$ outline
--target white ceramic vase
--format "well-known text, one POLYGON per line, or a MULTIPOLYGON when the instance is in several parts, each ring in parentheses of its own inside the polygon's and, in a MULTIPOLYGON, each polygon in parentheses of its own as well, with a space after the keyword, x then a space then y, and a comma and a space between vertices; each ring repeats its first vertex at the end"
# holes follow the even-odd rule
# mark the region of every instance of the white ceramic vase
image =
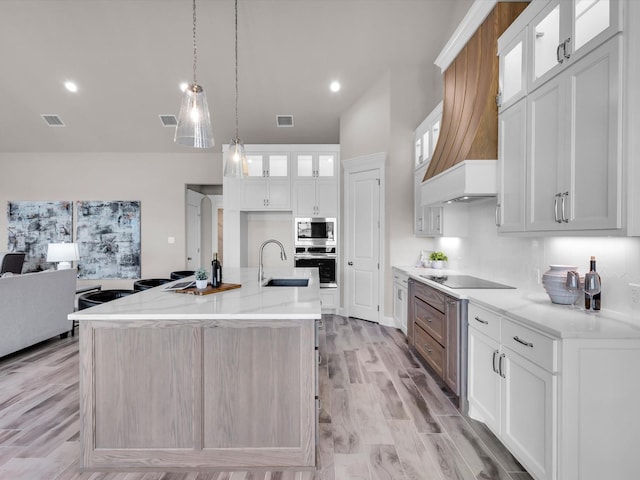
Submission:
POLYGON ((431 263, 431 268, 436 269, 442 269, 444 266, 444 261, 442 260, 433 260, 431 263))
POLYGON ((204 279, 206 280, 196 280, 196 288, 199 289, 204 289, 206 288, 208 284, 208 280, 204 279))
POLYGON ((566 285, 567 272, 574 271, 578 268, 572 265, 550 265, 550 269, 542 275, 542 283, 545 290, 553 303, 567 305, 574 304, 582 293, 580 292, 574 293, 567 290, 566 285))

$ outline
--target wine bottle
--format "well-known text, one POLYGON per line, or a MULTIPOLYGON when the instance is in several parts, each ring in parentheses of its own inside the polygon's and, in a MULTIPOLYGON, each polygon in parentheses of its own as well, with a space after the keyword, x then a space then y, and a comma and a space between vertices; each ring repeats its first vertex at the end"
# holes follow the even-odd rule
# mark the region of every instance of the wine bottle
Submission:
MULTIPOLYGON (((600 310, 601 306, 601 292, 595 294, 592 298, 585 293, 585 310, 591 310, 591 304, 593 301, 593 310, 600 310)), ((596 272, 596 261, 595 256, 590 256, 590 272, 596 272)), ((599 274, 597 278, 601 281, 599 274)))
POLYGON ((217 288, 222 284, 222 268, 221 264, 218 259, 218 254, 214 252, 214 257, 212 263, 212 273, 211 277, 212 277, 211 281, 212 287, 217 288))

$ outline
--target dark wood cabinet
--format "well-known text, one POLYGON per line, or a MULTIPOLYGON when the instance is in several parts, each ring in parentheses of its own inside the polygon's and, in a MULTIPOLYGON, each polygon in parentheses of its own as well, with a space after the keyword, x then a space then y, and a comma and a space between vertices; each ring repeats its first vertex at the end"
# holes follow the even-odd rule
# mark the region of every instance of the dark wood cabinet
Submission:
POLYGON ((460 395, 460 353, 460 328, 461 314, 460 301, 438 290, 415 280, 410 278, 409 283, 408 333, 409 342, 423 359, 428 363, 455 395, 460 395))

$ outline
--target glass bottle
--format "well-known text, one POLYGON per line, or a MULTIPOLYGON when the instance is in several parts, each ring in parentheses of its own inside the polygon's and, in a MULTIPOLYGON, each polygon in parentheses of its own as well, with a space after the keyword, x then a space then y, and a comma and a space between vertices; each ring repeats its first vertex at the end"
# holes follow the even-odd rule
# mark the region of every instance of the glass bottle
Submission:
MULTIPOLYGON (((591 296, 585 293, 585 310, 600 310, 601 306, 601 291, 591 296)), ((598 279, 598 284, 601 284, 601 280, 599 274, 596 273, 596 261, 595 256, 590 256, 590 268, 589 273, 592 273, 596 275, 598 279)))
POLYGON ((217 288, 221 286, 222 282, 222 268, 221 264, 218 259, 217 251, 214 255, 212 263, 212 268, 211 281, 212 287, 217 288))

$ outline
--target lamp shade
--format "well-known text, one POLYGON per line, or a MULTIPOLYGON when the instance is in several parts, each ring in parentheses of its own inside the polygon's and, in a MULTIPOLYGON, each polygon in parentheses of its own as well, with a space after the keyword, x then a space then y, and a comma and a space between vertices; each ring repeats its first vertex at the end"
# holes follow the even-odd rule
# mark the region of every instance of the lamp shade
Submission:
POLYGON ((79 259, 78 245, 75 243, 51 243, 48 245, 47 256, 47 262, 59 262, 58 269, 71 268, 71 262, 79 259))
POLYGON ((229 177, 242 178, 248 176, 248 168, 244 146, 242 142, 238 137, 230 142, 229 147, 226 153, 224 172, 224 176, 229 177))
POLYGON ((181 105, 174 139, 176 143, 189 146, 196 148, 209 148, 214 146, 214 141, 208 107, 205 93, 202 87, 195 83, 191 83, 185 90, 181 105))

